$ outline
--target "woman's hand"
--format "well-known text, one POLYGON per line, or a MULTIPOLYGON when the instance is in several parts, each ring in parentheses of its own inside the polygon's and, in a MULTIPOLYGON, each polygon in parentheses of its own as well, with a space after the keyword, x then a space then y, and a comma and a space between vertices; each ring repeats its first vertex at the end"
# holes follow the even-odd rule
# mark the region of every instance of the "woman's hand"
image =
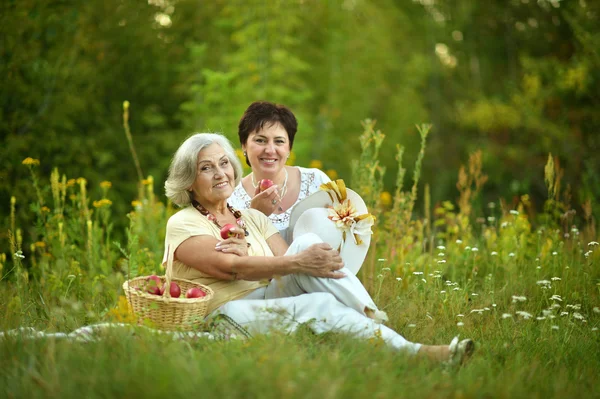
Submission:
POLYGON ((218 251, 225 253, 231 253, 235 254, 239 256, 247 256, 248 254, 249 243, 246 240, 245 236, 245 232, 240 226, 236 226, 230 230, 235 235, 231 237, 217 243, 215 249, 218 251))
POLYGON ((315 277, 336 278, 346 277, 344 273, 339 271, 344 265, 343 261, 338 252, 339 251, 333 250, 328 244, 322 243, 312 245, 305 250, 297 254, 297 260, 300 274, 301 273, 307 274, 315 277))
POLYGON ((269 216, 278 208, 280 201, 277 185, 274 185, 261 192, 260 191, 260 187, 256 188, 255 194, 251 201, 250 207, 254 209, 258 210, 267 216, 269 216))

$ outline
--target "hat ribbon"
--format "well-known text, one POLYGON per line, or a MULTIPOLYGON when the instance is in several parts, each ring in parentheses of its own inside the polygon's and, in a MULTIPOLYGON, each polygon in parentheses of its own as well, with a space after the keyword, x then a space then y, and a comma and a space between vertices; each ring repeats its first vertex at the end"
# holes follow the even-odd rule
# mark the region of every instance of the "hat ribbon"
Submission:
POLYGON ((347 197, 347 192, 345 184, 341 178, 337 180, 325 183, 320 186, 320 189, 327 192, 332 201, 332 205, 327 206, 329 213, 328 219, 334 222, 337 228, 341 229, 343 233, 343 241, 345 242, 347 232, 350 232, 356 245, 361 245, 363 242, 360 236, 371 235, 372 233, 371 227, 374 225, 375 217, 369 213, 363 214, 358 214, 358 212, 352 203, 347 197))

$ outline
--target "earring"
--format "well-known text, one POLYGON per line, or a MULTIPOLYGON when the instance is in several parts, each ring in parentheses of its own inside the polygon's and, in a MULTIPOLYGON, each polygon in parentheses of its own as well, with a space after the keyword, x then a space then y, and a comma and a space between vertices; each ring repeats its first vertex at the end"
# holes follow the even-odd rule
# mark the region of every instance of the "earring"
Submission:
POLYGON ((243 154, 246 158, 247 156, 247 152, 245 151, 243 151, 243 154))

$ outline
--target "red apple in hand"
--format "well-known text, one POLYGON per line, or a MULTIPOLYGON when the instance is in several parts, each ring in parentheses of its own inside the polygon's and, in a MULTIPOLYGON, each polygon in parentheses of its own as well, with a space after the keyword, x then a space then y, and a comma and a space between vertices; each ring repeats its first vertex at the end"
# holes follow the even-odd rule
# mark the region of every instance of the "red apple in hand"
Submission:
MULTIPOLYGON (((181 294, 181 290, 179 286, 175 282, 171 282, 170 287, 170 296, 173 298, 179 298, 181 294)), ((166 288, 166 284, 164 285, 163 285, 160 291, 160 295, 164 294, 166 288)))
POLYGON ((162 284, 161 278, 155 275, 150 275, 146 280, 146 291, 151 294, 157 295, 161 295, 161 288, 160 288, 162 284))
POLYGON ((206 296, 206 293, 199 288, 197 287, 193 287, 186 292, 186 298, 200 298, 206 296))
POLYGON ((221 237, 224 239, 226 239, 235 236, 235 232, 234 234, 231 230, 236 227, 235 225, 231 224, 226 224, 221 228, 220 233, 221 237))
POLYGON ((261 179, 259 183, 259 187, 261 192, 267 189, 272 186, 273 186, 274 182, 272 180, 268 179, 261 179))

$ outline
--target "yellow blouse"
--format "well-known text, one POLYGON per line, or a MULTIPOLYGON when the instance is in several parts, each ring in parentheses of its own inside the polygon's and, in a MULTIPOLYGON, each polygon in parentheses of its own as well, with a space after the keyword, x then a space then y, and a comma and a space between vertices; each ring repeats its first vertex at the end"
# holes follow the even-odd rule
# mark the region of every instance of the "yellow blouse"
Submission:
MULTIPOLYGON (((185 279, 200 283, 211 287, 215 294, 208 307, 208 312, 211 312, 222 305, 232 300, 238 299, 247 295, 258 288, 267 285, 267 281, 223 280, 212 277, 175 259, 173 266, 173 277, 185 279)), ((188 206, 172 216, 167 223, 165 243, 165 251, 162 264, 166 269, 169 251, 175 252, 179 245, 187 239, 194 236, 205 235, 211 236, 221 240, 220 229, 205 216, 192 206, 188 206)), ((274 256, 266 240, 278 231, 264 214, 254 209, 241 210, 249 235, 245 238, 251 245, 248 250, 249 256, 274 256)))

